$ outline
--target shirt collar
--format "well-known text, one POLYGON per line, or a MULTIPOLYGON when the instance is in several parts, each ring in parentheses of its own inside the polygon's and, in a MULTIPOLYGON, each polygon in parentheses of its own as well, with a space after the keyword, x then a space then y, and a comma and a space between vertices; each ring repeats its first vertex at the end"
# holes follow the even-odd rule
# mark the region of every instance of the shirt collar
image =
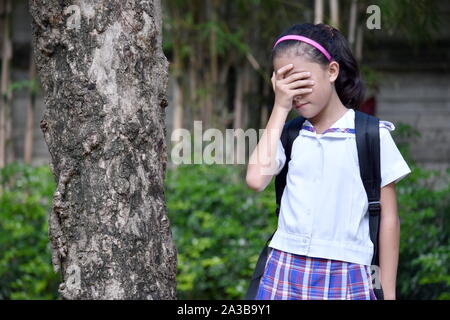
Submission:
POLYGON ((334 123, 322 134, 317 134, 314 127, 311 122, 306 118, 304 122, 301 131, 300 129, 300 134, 304 136, 321 137, 337 137, 335 138, 344 137, 355 137, 355 126, 354 122, 355 116, 355 111, 352 109, 348 109, 345 114, 334 123))

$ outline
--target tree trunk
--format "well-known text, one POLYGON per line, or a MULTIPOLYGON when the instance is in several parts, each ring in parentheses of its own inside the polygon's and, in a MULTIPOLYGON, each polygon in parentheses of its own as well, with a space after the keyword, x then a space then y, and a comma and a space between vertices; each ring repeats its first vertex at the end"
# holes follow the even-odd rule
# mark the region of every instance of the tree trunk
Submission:
POLYGON ((323 23, 323 13, 324 11, 323 0, 315 0, 314 11, 315 15, 314 20, 314 24, 323 23))
POLYGON ((173 45, 173 62, 171 66, 172 70, 173 78, 172 94, 173 98, 173 106, 172 131, 174 131, 183 127, 183 116, 184 118, 183 110, 184 96, 183 91, 183 84, 182 86, 183 79, 182 75, 184 67, 183 64, 183 59, 181 51, 182 45, 180 38, 183 38, 184 34, 182 27, 181 18, 177 7, 174 7, 172 12, 173 20, 173 27, 178 31, 173 33, 172 37, 173 45))
POLYGON ((176 299, 176 249, 173 242, 166 210, 163 185, 167 159, 164 116, 167 104, 166 95, 168 62, 162 51, 161 10, 159 0, 136 0, 132 1, 112 0, 30 0, 35 63, 45 94, 45 111, 40 124, 51 155, 51 166, 57 185, 53 200, 53 209, 49 217, 49 233, 53 254, 52 260, 55 270, 61 270, 62 280, 58 291, 63 299, 176 299))
POLYGON ((350 8, 349 30, 348 33, 348 41, 351 49, 353 50, 355 49, 354 42, 355 44, 355 39, 357 20, 357 6, 358 8, 357 0, 352 0, 350 8))
POLYGON ((362 60, 363 46, 363 37, 364 29, 362 26, 358 26, 357 31, 356 39, 355 58, 359 64, 362 60))
POLYGON ((33 142, 34 120, 34 116, 36 96, 35 87, 34 85, 36 77, 36 70, 34 62, 33 55, 31 54, 30 64, 29 75, 31 86, 29 90, 29 99, 27 107, 27 117, 24 146, 24 162, 28 164, 32 163, 33 142))
POLYGON ((269 108, 270 110, 269 101, 269 96, 271 88, 270 86, 264 83, 263 86, 263 92, 262 94, 264 98, 263 101, 264 101, 262 106, 261 113, 260 124, 258 128, 257 126, 257 129, 261 128, 265 128, 267 124, 269 116, 269 108))
POLYGON ((174 107, 173 122, 173 131, 183 128, 184 110, 183 106, 184 102, 184 92, 183 88, 181 84, 182 78, 177 76, 174 76, 173 81, 173 103, 174 107))
POLYGON ((254 83, 254 81, 252 81, 252 76, 250 66, 247 62, 245 65, 243 69, 244 75, 242 85, 243 85, 242 102, 242 114, 241 119, 242 117, 241 123, 242 129, 245 130, 248 128, 249 120, 250 104, 249 97, 252 91, 252 83, 254 83))
POLYGON ((182 74, 183 65, 182 64, 182 58, 180 55, 179 51, 174 48, 173 69, 173 104, 174 108, 173 117, 173 126, 172 130, 174 131, 178 129, 183 128, 183 109, 184 98, 182 80, 183 79, 182 74))
POLYGON ((231 122, 232 118, 228 110, 227 99, 227 90, 226 90, 228 83, 227 84, 228 77, 233 61, 231 57, 227 57, 227 59, 220 65, 219 82, 218 88, 221 88, 216 91, 217 103, 219 107, 218 113, 221 121, 217 123, 217 127, 224 130, 228 127, 231 122))
POLYGON ((11 109, 12 93, 9 89, 10 83, 10 68, 12 56, 12 47, 10 30, 11 0, 7 0, 2 3, 1 12, 3 16, 3 31, 2 58, 1 85, 0 92, 1 90, 0 107, 0 169, 14 160, 14 151, 12 137, 12 118, 11 109))
POLYGON ((216 102, 216 88, 218 80, 218 65, 217 42, 217 35, 216 31, 217 25, 217 6, 218 4, 216 0, 208 0, 206 3, 206 15, 208 20, 211 25, 208 39, 209 59, 209 67, 207 71, 207 91, 203 114, 203 129, 211 128, 215 126, 214 119, 214 113, 216 102))
MULTIPOLYGON (((197 96, 198 84, 197 65, 199 65, 198 60, 197 54, 191 54, 189 58, 190 62, 188 68, 189 94, 189 99, 184 101, 187 102, 185 105, 186 106, 185 110, 190 112, 192 119, 192 114, 196 115, 195 114, 195 107, 198 106, 198 94, 197 96)), ((196 47, 194 43, 192 46, 194 53, 196 48, 196 47)), ((187 126, 189 129, 189 122, 187 126)))
POLYGON ((339 4, 338 0, 330 0, 330 12, 331 20, 330 24, 334 27, 338 29, 340 29, 339 14, 339 4))
POLYGON ((238 68, 240 69, 236 74, 236 82, 234 98, 234 117, 233 128, 236 129, 242 128, 243 122, 242 124, 243 98, 243 85, 244 75, 243 68, 238 68))

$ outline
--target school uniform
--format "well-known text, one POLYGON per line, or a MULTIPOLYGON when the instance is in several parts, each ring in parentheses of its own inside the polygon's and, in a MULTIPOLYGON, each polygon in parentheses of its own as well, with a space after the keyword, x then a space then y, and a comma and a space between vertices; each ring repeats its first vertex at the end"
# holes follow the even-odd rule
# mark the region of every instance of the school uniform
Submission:
MULTIPOLYGON (((355 111, 350 109, 322 134, 317 134, 314 127, 306 118, 297 138, 293 141, 291 159, 289 163, 285 189, 282 195, 277 229, 269 245, 270 251, 265 271, 260 284, 256 299, 374 299, 370 274, 370 266, 373 253, 373 244, 369 236, 368 200, 360 175, 357 147, 355 137, 355 111)), ((392 122, 380 120, 380 154, 381 188, 394 181, 398 182, 411 172, 389 132, 396 129, 392 122)), ((278 167, 277 175, 285 164, 286 159, 283 147, 279 140, 276 158, 278 167)))

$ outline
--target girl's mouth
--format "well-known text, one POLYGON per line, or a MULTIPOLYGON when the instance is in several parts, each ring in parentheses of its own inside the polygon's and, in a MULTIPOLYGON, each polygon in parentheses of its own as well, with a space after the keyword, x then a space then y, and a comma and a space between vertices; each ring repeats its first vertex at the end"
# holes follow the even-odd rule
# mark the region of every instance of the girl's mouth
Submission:
POLYGON ((308 102, 306 103, 301 104, 297 104, 296 103, 295 108, 298 109, 308 104, 308 102))

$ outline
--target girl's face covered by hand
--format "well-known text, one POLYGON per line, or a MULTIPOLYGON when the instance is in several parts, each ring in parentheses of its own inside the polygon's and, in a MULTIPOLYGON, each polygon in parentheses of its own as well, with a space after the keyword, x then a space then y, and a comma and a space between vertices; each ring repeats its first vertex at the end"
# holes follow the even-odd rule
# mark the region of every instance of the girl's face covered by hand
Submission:
POLYGON ((292 55, 284 55, 274 59, 274 70, 277 70, 286 65, 293 64, 294 66, 290 71, 285 74, 285 78, 295 73, 307 72, 311 72, 311 77, 308 79, 314 80, 314 85, 308 86, 314 90, 301 96, 295 96, 292 101, 293 107, 301 116, 308 118, 312 118, 320 112, 328 103, 334 90, 334 82, 337 77, 339 70, 338 64, 334 61, 329 65, 324 67, 317 63, 308 60, 300 56, 292 55))

